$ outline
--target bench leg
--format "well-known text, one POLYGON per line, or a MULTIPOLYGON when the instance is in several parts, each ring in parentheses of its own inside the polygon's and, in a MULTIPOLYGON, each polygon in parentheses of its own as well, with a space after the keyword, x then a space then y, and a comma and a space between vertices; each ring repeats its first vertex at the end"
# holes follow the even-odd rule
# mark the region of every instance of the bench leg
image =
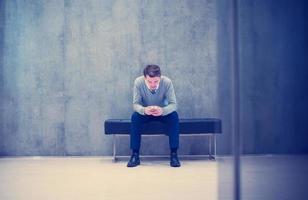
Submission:
POLYGON ((113 138, 113 162, 116 162, 116 136, 114 133, 113 138))
POLYGON ((216 142, 216 133, 214 136, 214 161, 216 158, 216 152, 217 154, 216 149, 216 145, 217 147, 216 142))
POLYGON ((215 134, 211 134, 210 136, 209 134, 209 159, 211 160, 215 160, 216 154, 216 136, 215 134), (212 153, 212 144, 214 141, 214 156, 212 153), (213 142, 212 143, 213 136, 214 138, 213 142))
POLYGON ((209 145, 208 143, 209 147, 209 159, 211 159, 211 157, 212 151, 211 153, 212 149, 211 144, 212 143, 211 139, 212 141, 212 137, 213 136, 209 135, 208 139, 209 145))

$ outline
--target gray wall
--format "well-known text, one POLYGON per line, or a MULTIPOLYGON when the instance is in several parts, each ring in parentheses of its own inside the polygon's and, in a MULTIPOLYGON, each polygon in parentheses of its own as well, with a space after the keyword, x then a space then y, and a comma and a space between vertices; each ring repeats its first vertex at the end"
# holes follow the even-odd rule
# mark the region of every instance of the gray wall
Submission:
MULTIPOLYGON (((278 2, 273 0, 253 0, 249 1, 239 0, 239 30, 240 64, 239 68, 240 92, 240 127, 242 143, 242 153, 247 154, 308 154, 308 121, 308 74, 307 63, 308 39, 307 2, 303 0, 282 0, 278 2)), ((231 103, 229 98, 232 91, 228 85, 230 81, 230 31, 231 1, 218 1, 217 19, 218 23, 217 38, 218 56, 217 54, 219 76, 218 83, 219 116, 223 119, 224 127, 224 138, 218 141, 219 150, 223 153, 231 151, 232 138, 228 130, 231 126, 230 121, 231 103), (222 151, 221 146, 226 147, 222 151)))
MULTIPOLYGON (((173 80, 179 104, 179 113, 182 118, 195 117, 218 117, 217 86, 217 28, 216 3, 212 1, 127 1, 123 0, 87 1, 16 1, 4 1, 2 8, 4 15, 4 22, 2 51, 3 65, 2 69, 3 84, 1 84, 2 108, 0 155, 110 155, 112 148, 111 137, 103 135, 103 121, 108 118, 129 118, 132 111, 132 88, 133 80, 142 73, 143 67, 149 63, 155 63, 161 66, 163 73, 173 80)), ((146 138, 142 144, 149 147, 144 149, 144 153, 168 153, 167 137, 162 138, 146 138)), ((181 141, 181 151, 186 154, 206 152, 206 146, 200 140, 187 139, 181 141)), ((122 154, 129 154, 128 138, 123 138, 118 145, 122 154)))
MULTIPOLYGON (((163 73, 173 79, 179 105, 179 113, 182 118, 197 117, 220 117, 223 121, 223 135, 218 137, 218 152, 222 154, 231 153, 230 113, 230 1, 225 0, 217 1, 205 0, 149 1, 99 0, 79 1, 60 0, 50 1, 0 1, 0 73, 1 114, 0 155, 111 155, 112 147, 111 137, 103 135, 103 121, 109 118, 129 118, 132 111, 131 101, 133 80, 140 75, 144 66, 149 63, 155 63, 161 66, 163 73)), ((248 153, 307 153, 307 104, 307 76, 305 52, 307 48, 307 24, 304 12, 304 1, 282 1, 278 4, 274 1, 242 1, 240 3, 240 52, 241 130, 243 134, 243 152, 248 153)), ((168 142, 166 136, 157 138, 145 138, 143 143, 143 154, 168 154, 168 142)), ((181 154, 195 154, 206 153, 207 144, 196 138, 181 138, 181 154)), ((122 138, 118 143, 120 154, 129 154, 128 138, 122 138)))
POLYGON ((241 65, 240 70, 241 112, 241 128, 243 143, 243 153, 308 153, 308 125, 307 121, 308 117, 308 76, 307 61, 308 43, 307 2, 300 0, 291 1, 287 0, 282 0, 278 2, 273 0, 263 0, 245 1, 240 1, 240 13, 240 53, 241 65))

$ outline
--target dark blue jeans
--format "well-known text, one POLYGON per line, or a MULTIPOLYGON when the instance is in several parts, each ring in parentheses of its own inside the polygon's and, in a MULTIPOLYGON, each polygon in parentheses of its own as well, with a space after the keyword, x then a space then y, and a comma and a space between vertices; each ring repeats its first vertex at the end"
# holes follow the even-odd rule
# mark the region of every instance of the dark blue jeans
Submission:
POLYGON ((130 143, 130 148, 133 150, 138 150, 139 152, 141 140, 141 135, 140 131, 143 124, 153 120, 155 121, 159 121, 166 124, 167 126, 167 133, 169 137, 169 143, 170 149, 177 149, 179 146, 179 119, 178 115, 176 111, 164 116, 156 116, 158 117, 147 115, 142 115, 136 112, 133 113, 131 118, 131 122, 130 143))

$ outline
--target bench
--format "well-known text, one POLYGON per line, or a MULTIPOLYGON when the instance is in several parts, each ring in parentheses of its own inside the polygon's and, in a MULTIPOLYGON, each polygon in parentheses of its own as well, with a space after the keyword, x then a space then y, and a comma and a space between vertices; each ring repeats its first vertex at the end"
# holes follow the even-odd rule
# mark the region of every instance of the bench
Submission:
MULTIPOLYGON (((204 135, 209 136, 209 155, 208 153, 209 158, 215 160, 216 152, 216 134, 222 134, 222 123, 220 119, 212 118, 200 118, 198 119, 180 119, 179 122, 180 136, 189 136, 204 135), (213 146, 214 156, 212 153, 212 145, 213 146)), ((107 119, 104 124, 105 134, 108 135, 113 135, 113 160, 116 161, 116 140, 117 135, 121 136, 126 135, 130 136, 130 131, 131 119, 107 119)), ((165 124, 157 121, 152 121, 145 124, 142 128, 141 132, 142 136, 149 136, 166 134, 166 129, 165 124)))

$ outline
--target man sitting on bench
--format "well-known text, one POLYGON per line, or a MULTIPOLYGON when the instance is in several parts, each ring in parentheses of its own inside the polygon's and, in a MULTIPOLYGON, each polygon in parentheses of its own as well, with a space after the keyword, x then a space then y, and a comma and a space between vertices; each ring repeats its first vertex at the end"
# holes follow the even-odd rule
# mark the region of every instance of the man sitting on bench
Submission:
POLYGON ((134 83, 133 100, 133 108, 135 112, 132 115, 131 120, 130 143, 130 147, 132 150, 132 155, 126 167, 134 167, 140 164, 139 152, 141 140, 141 128, 143 124, 153 120, 159 121, 166 124, 169 138, 169 144, 171 152, 170 155, 170 167, 180 167, 180 163, 177 154, 177 150, 179 146, 179 118, 176 110, 177 106, 175 92, 171 80, 165 76, 161 76, 161 71, 158 65, 147 65, 143 72, 143 76, 137 77, 134 83))

